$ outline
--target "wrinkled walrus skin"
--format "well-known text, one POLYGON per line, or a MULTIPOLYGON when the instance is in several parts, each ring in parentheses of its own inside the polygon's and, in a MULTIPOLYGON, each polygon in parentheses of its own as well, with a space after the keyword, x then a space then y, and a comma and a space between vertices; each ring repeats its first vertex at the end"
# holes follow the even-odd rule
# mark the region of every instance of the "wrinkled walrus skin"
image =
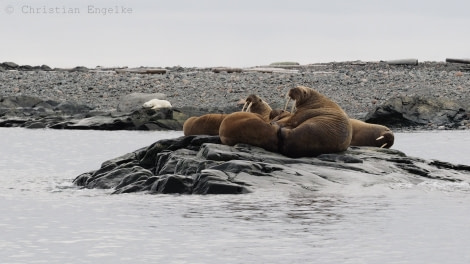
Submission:
POLYGON ((350 144, 352 136, 352 128, 349 122, 349 118, 339 105, 315 90, 304 86, 299 86, 288 91, 288 95, 295 103, 296 110, 292 115, 275 122, 281 126, 280 141, 282 142, 280 152, 285 155, 291 157, 295 157, 316 156, 320 154, 341 152, 346 150, 350 144))
POLYGON ((232 113, 223 120, 219 130, 219 135, 223 144, 230 145, 234 145, 238 143, 243 143, 252 145, 283 154, 290 157, 300 157, 315 156, 325 153, 332 153, 344 151, 348 148, 352 137, 352 130, 347 114, 334 102, 325 96, 310 88, 302 86, 299 86, 290 90, 288 96, 295 101, 296 111, 292 115, 288 112, 282 111, 275 112, 270 118, 275 117, 271 122, 266 121, 266 118, 258 114, 243 112, 232 113))

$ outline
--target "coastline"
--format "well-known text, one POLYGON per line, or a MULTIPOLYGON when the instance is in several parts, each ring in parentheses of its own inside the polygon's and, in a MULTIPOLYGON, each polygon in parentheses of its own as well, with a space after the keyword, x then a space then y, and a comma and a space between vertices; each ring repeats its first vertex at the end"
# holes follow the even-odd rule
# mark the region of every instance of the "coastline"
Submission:
MULTIPOLYGON (((457 103, 465 111, 470 109, 470 67, 466 64, 439 62, 422 62, 415 64, 395 64, 383 62, 350 61, 299 65, 295 63, 284 63, 246 68, 215 67, 207 68, 185 68, 181 67, 151 68, 146 67, 130 69, 126 68, 107 68, 99 67, 92 69, 77 67, 70 69, 53 69, 45 65, 36 67, 2 63, 0 67, 0 97, 22 96, 31 96, 58 102, 72 102, 87 106, 97 112, 111 112, 116 110, 120 101, 127 95, 133 93, 163 93, 175 109, 187 108, 198 109, 202 112, 231 112, 241 108, 240 102, 250 94, 257 94, 275 108, 284 108, 286 91, 297 85, 303 85, 314 88, 337 102, 352 118, 363 119, 376 108, 391 99, 406 96, 422 96, 432 98, 445 98, 457 103)), ((468 119, 468 114, 463 117, 468 119)))

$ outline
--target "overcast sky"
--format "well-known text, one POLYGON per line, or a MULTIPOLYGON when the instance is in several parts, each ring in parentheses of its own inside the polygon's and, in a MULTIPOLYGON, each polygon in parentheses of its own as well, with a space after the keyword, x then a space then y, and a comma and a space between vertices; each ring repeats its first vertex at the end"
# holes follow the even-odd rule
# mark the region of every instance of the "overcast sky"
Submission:
POLYGON ((305 0, 239 0, 235 1, 215 0, 136 0, 132 1, 80 0, 54 1, 34 0, 0 0, 0 61, 11 61, 21 64, 37 65, 46 64, 52 67, 70 67, 81 65, 89 67, 102 66, 237 66, 241 67, 263 65, 279 61, 294 61, 304 64, 310 63, 353 60, 374 61, 407 58, 416 58, 420 61, 443 61, 447 58, 470 58, 470 1, 464 0, 425 1, 397 0, 390 1, 368 0, 331 0, 327 1, 305 0), (103 14, 103 10, 109 8, 118 13, 103 14), (76 14, 67 14, 72 9, 76 14))

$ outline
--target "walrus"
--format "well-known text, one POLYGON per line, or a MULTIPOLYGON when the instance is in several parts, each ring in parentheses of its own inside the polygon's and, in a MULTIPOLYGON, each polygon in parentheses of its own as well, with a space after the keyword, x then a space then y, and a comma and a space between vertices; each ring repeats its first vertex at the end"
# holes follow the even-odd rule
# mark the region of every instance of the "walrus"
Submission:
POLYGON ((340 152, 345 150, 349 147, 352 136, 352 128, 349 122, 349 117, 340 106, 327 97, 321 94, 315 90, 304 86, 298 86, 289 90, 288 97, 295 101, 295 111, 286 117, 274 122, 278 124, 281 128, 279 132, 279 152, 290 157, 316 156, 320 154, 340 152))
MULTIPOLYGON (((199 117, 191 117, 186 120, 183 125, 183 131, 185 136, 190 135, 218 135, 219 128, 222 121, 228 114, 207 114, 199 117)), ((242 109, 242 112, 246 111, 247 112, 255 113, 261 115, 264 120, 268 122, 272 110, 268 103, 267 103, 258 96, 254 94, 250 94, 245 100, 245 103, 242 109)))
POLYGON ((183 131, 185 136, 192 135, 219 135, 219 129, 220 125, 227 114, 207 114, 197 117, 191 117, 186 120, 183 125, 183 131))
POLYGON ((393 145, 394 141, 394 135, 392 131, 388 127, 376 124, 372 124, 368 123, 355 119, 350 119, 351 126, 353 131, 350 146, 372 146, 384 148, 389 148, 393 145))
POLYGON ((262 117, 266 122, 271 121, 276 118, 278 118, 276 120, 283 117, 287 114, 291 114, 290 113, 284 110, 280 109, 272 109, 268 103, 260 98, 260 97, 254 94, 250 94, 245 100, 245 104, 242 110, 243 113, 243 111, 260 114, 262 117))
POLYGON ((244 143, 263 148, 266 150, 273 152, 278 152, 278 133, 280 128, 277 124, 268 122, 259 114, 248 112, 235 112, 225 117, 220 126, 219 133, 220 139, 223 144, 232 146, 238 143, 244 143))

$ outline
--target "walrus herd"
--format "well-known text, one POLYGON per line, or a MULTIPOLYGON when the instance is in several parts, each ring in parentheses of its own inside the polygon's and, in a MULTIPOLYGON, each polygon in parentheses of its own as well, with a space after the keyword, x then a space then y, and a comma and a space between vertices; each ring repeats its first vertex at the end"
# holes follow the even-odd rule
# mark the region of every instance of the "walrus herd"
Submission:
POLYGON ((388 128, 380 125, 366 123, 362 121, 350 118, 339 105, 324 95, 311 88, 303 86, 299 86, 288 90, 286 108, 273 110, 269 104, 253 93, 246 98, 242 111, 229 114, 208 114, 197 117, 192 117, 185 121, 183 127, 184 135, 219 135, 222 143, 228 145, 234 145, 240 143, 248 144, 263 148, 269 151, 280 153, 293 158, 315 156, 328 153, 335 153, 344 151, 350 146, 369 146, 390 148, 393 144, 394 140, 393 132, 388 128), (290 100, 293 101, 292 111, 287 111, 287 107, 290 100))

